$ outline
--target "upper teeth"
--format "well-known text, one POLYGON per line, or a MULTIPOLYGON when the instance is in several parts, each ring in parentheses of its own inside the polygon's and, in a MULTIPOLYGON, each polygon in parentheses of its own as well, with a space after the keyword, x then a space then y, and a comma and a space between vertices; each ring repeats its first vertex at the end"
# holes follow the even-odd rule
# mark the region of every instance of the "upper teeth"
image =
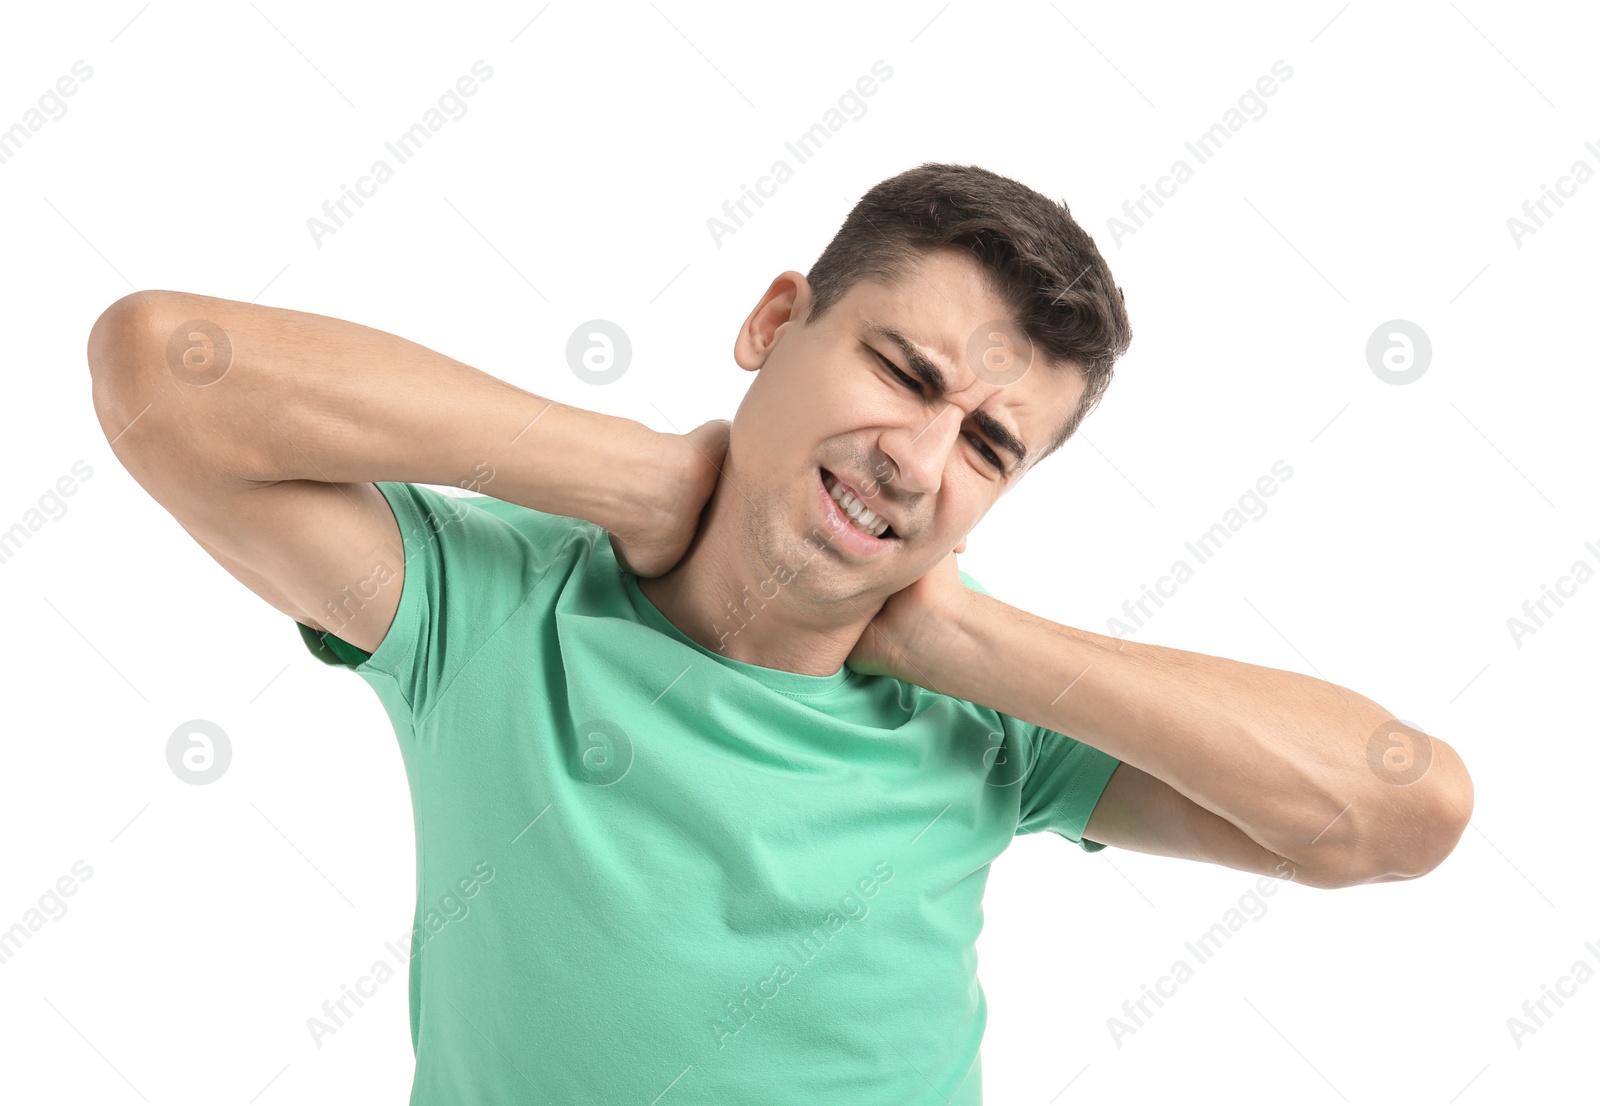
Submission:
POLYGON ((888 528, 888 523, 868 508, 830 474, 827 483, 827 488, 830 494, 860 529, 874 536, 881 536, 888 528))

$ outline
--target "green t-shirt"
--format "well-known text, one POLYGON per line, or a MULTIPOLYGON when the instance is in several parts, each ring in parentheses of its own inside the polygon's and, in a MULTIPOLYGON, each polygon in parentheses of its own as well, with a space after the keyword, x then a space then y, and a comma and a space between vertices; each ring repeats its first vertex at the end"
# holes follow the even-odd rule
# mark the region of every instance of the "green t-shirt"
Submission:
MULTIPOLYGON (((698 644, 671 624, 620 566, 604 529, 488 497, 453 497, 414 483, 377 482, 400 526, 406 562, 397 615, 374 654, 296 623, 316 658, 357 671, 379 695, 398 736, 413 800, 418 891, 410 958, 410 1019, 416 1065, 412 1106, 526 1103, 979 1105, 985 1002, 975 969, 988 865, 1016 835, 1050 830, 1092 852, 1103 847, 1080 836, 1118 760, 1061 734, 894 679, 841 670, 820 677, 741 663, 698 644)), ((392 561, 354 589, 350 603, 393 583, 392 561)), ((717 632, 740 626, 733 612, 721 612, 717 632)), ((752 595, 744 617, 760 618, 761 597, 752 595)))

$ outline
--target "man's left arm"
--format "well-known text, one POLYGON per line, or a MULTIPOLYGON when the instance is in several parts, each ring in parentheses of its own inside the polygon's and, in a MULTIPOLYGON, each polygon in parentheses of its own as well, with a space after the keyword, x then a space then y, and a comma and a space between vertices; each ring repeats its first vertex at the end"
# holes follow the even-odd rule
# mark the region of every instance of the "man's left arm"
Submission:
POLYGON ((1088 839, 1110 845, 1282 874, 1283 860, 1308 884, 1329 887, 1412 878, 1433 870, 1454 848, 1472 815, 1473 786, 1454 748, 1399 722, 1380 705, 1348 689, 1309 676, 1176 649, 1122 640, 1054 623, 976 591, 946 589, 962 601, 945 605, 934 641, 901 660, 911 681, 1069 736, 1121 760, 1084 834, 1088 839))

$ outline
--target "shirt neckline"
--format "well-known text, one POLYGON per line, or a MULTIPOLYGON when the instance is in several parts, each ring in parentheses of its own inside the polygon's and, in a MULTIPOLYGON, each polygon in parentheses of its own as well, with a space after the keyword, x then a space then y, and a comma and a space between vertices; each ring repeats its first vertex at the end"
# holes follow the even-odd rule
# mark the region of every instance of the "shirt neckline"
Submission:
POLYGON ((832 691, 846 682, 853 673, 843 663, 836 672, 821 677, 761 666, 731 658, 708 648, 684 633, 660 611, 639 586, 636 575, 618 566, 632 605, 642 621, 677 641, 690 647, 724 666, 759 682, 768 688, 789 694, 819 695, 832 691))

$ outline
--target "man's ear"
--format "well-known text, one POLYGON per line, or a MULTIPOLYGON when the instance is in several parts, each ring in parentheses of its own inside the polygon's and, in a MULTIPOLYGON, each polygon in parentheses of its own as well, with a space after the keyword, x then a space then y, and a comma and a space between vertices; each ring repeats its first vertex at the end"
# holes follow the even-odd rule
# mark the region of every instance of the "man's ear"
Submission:
POLYGON ((967 538, 964 536, 963 538, 954 549, 953 552, 957 554, 964 553, 967 545, 967 538))

